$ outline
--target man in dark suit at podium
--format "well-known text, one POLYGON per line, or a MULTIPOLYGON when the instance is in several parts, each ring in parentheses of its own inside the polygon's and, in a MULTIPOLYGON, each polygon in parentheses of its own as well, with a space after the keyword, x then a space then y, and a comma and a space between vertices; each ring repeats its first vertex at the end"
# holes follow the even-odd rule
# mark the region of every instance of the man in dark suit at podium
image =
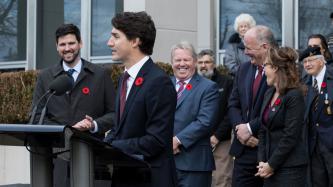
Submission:
POLYGON ((119 79, 116 101, 116 124, 104 140, 109 143, 114 147, 119 149, 128 154, 137 156, 150 164, 151 168, 151 182, 139 183, 133 180, 134 175, 140 175, 140 171, 134 170, 121 171, 121 168, 114 168, 112 182, 114 186, 132 186, 171 187, 176 186, 175 164, 172 152, 172 143, 174 115, 176 106, 176 93, 172 83, 168 75, 156 65, 149 56, 152 54, 156 35, 156 30, 153 22, 150 16, 143 12, 134 13, 130 12, 125 12, 116 15, 112 20, 113 28, 111 32, 111 37, 108 42, 108 46, 112 49, 112 59, 116 61, 121 61, 125 66, 124 74, 119 79), (119 180, 122 178, 126 180, 119 180))
MULTIPOLYGON (((74 85, 72 89, 65 94, 60 96, 52 96, 47 105, 47 110, 43 124, 69 125, 81 131, 89 131, 98 137, 104 138, 104 133, 112 126, 114 117, 114 105, 115 91, 110 77, 104 69, 81 58, 80 57, 80 50, 82 46, 80 31, 77 26, 70 24, 63 24, 56 31, 56 47, 60 57, 62 58, 60 62, 51 67, 41 71, 38 76, 33 98, 33 106, 39 105, 34 123, 40 118, 41 109, 46 103, 47 97, 42 97, 48 90, 51 82, 64 73, 70 73, 74 81, 74 85), (42 99, 38 104, 41 97, 42 99)), ((54 165, 54 176, 55 186, 69 186, 69 174, 68 170, 69 166, 68 162, 60 159, 56 159, 54 165)))

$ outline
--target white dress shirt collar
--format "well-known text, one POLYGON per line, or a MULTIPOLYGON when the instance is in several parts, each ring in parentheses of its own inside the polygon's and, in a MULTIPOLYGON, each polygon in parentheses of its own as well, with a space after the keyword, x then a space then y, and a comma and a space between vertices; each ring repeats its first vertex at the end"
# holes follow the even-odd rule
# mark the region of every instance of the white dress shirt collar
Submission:
POLYGON ((316 78, 318 85, 319 92, 321 91, 321 87, 322 83, 324 80, 324 78, 326 70, 326 65, 324 65, 322 69, 317 76, 312 76, 312 83, 314 82, 314 78, 316 78))
POLYGON ((81 71, 82 65, 82 63, 81 58, 78 63, 72 68, 70 67, 63 61, 62 64, 64 71, 68 71, 69 69, 73 69, 75 70, 72 75, 72 76, 74 80, 74 82, 77 80, 78 76, 81 71))
POLYGON ((128 69, 125 68, 125 72, 126 72, 126 70, 129 75, 129 77, 127 81, 127 87, 126 100, 131 89, 135 79, 140 70, 149 58, 149 56, 145 56, 145 57, 141 59, 138 63, 134 64, 133 66, 128 69))

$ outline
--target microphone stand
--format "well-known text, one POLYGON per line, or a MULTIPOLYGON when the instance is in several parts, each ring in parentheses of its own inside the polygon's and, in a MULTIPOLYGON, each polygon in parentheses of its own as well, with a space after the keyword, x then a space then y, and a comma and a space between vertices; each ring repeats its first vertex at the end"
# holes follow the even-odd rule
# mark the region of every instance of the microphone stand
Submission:
POLYGON ((30 119, 28 124, 33 124, 35 119, 38 107, 40 104, 40 103, 44 97, 46 97, 50 92, 50 90, 47 91, 47 92, 42 95, 36 103, 34 107, 33 108, 30 119))
POLYGON ((41 125, 43 124, 44 118, 46 114, 47 105, 50 99, 56 92, 57 91, 53 91, 48 97, 46 102, 42 110, 40 118, 38 124, 41 125))

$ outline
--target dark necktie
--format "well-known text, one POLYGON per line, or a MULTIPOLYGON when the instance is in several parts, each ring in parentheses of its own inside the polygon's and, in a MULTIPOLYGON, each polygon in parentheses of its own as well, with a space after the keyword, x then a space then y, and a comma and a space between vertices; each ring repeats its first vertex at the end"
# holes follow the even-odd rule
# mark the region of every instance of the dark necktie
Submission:
POLYGON ((75 71, 75 69, 70 69, 66 72, 68 72, 68 74, 72 76, 75 71))
POLYGON ((127 86, 127 81, 130 76, 129 75, 127 72, 128 71, 126 71, 123 76, 122 82, 121 85, 120 100, 120 118, 121 118, 123 113, 126 102, 127 86))
POLYGON ((314 78, 313 85, 313 87, 315 91, 316 95, 314 99, 313 106, 313 110, 316 111, 317 111, 318 106, 319 92, 318 87, 318 83, 316 79, 317 78, 314 78))
POLYGON ((258 72, 253 84, 252 91, 252 96, 253 96, 252 98, 254 102, 257 95, 257 93, 260 87, 260 85, 262 78, 263 67, 259 65, 260 66, 256 66, 258 67, 258 72))
POLYGON ((179 85, 179 87, 177 93, 177 100, 181 97, 182 93, 184 90, 185 86, 185 82, 182 81, 178 81, 177 85, 178 83, 179 85))
POLYGON ((75 72, 75 69, 68 69, 67 74, 71 76, 72 78, 72 82, 74 86, 75 79, 74 81, 73 73, 75 72))

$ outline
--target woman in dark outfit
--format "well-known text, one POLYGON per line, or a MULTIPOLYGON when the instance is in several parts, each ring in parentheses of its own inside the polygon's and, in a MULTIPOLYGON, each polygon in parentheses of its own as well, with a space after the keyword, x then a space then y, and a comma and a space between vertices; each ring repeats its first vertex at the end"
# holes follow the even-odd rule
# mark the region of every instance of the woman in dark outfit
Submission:
POLYGON ((294 186, 301 187, 305 185, 306 167, 307 162, 304 141, 302 138, 302 130, 304 125, 303 120, 305 105, 303 97, 303 92, 295 62, 298 57, 295 49, 285 47, 275 49, 273 48, 268 51, 268 56, 264 64, 264 69, 267 80, 267 84, 272 87, 266 91, 261 111, 261 118, 262 124, 259 132, 258 167, 258 171, 256 175, 264 178, 264 186, 269 187, 283 187, 294 186))

